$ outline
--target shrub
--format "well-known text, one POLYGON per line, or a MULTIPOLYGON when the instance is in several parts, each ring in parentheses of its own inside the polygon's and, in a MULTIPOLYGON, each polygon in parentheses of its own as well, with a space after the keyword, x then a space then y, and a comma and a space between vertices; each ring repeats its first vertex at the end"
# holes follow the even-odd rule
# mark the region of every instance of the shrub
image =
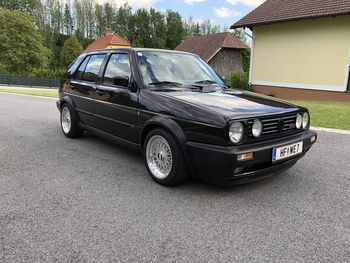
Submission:
POLYGON ((249 81, 249 74, 250 73, 238 70, 237 70, 230 72, 227 78, 227 84, 231 86, 231 88, 239 89, 250 90, 249 81))
POLYGON ((46 78, 56 79, 60 78, 64 75, 65 71, 64 69, 59 69, 41 68, 34 68, 29 75, 33 77, 37 77, 46 78))

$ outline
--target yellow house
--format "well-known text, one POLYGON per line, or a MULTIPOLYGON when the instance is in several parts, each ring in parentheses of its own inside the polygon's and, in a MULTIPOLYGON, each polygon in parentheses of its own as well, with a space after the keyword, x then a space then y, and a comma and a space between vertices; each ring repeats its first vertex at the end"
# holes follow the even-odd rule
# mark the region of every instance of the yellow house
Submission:
POLYGON ((287 99, 305 99, 350 101, 350 0, 320 0, 316 1, 304 0, 267 0, 260 6, 232 26, 231 28, 250 28, 252 32, 252 50, 250 76, 250 83, 255 91, 266 94, 287 99))

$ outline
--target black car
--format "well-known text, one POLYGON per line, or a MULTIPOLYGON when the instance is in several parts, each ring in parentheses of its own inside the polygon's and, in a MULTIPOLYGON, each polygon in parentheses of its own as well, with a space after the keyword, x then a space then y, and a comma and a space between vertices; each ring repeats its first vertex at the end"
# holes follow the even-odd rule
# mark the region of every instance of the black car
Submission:
POLYGON ((61 124, 63 133, 70 138, 80 137, 85 129, 108 140, 141 152, 145 160, 148 172, 155 181, 163 185, 171 186, 184 182, 190 177, 221 185, 238 184, 263 178, 291 167, 307 153, 317 138, 317 134, 309 129, 309 114, 307 109, 277 99, 254 93, 230 89, 214 71, 196 55, 180 52, 162 50, 129 48, 103 50, 80 55, 69 68, 65 78, 61 82, 57 106, 61 114, 61 124))

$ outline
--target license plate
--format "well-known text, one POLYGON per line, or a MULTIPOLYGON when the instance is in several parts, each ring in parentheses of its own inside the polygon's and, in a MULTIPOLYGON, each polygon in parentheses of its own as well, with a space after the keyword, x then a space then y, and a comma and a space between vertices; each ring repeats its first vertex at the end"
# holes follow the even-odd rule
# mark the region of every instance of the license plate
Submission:
POLYGON ((277 161, 289 158, 299 154, 302 153, 303 149, 303 142, 298 142, 293 144, 292 144, 275 148, 273 150, 273 154, 272 159, 274 162, 277 161))

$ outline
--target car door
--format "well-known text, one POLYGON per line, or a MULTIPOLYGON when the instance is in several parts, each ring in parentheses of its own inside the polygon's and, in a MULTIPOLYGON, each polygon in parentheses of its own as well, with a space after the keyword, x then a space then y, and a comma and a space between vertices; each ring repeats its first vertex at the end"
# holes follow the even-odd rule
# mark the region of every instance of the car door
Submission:
POLYGON ((96 91, 95 100, 95 112, 97 125, 100 130, 128 141, 137 143, 139 137, 140 127, 136 126, 138 115, 137 116, 138 102, 138 90, 133 90, 130 88, 134 82, 135 83, 132 72, 132 67, 130 61, 130 57, 128 53, 119 52, 121 53, 111 53, 106 64, 102 77, 96 91))
POLYGON ((74 76, 71 80, 69 84, 69 94, 77 111, 81 121, 85 124, 90 126, 94 126, 94 119, 93 115, 94 109, 94 104, 93 100, 95 96, 96 92, 96 84, 101 66, 105 58, 106 54, 94 54, 88 56, 83 60, 74 76))

